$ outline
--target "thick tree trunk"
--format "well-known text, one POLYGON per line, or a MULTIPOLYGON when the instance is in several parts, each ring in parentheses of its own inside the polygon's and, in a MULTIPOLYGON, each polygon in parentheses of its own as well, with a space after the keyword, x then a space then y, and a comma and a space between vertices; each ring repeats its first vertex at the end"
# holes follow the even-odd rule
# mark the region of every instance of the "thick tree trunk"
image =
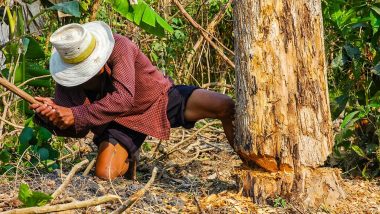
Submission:
POLYGON ((335 200, 343 195, 338 183, 339 173, 333 170, 316 168, 323 165, 333 146, 333 141, 328 96, 324 50, 322 17, 320 0, 237 0, 234 7, 235 26, 235 58, 237 81, 236 149, 240 156, 248 162, 253 162, 261 168, 272 173, 272 180, 253 170, 244 171, 244 188, 248 194, 254 197, 257 202, 265 201, 265 197, 280 195, 299 195, 309 207, 326 202, 318 198, 327 197, 332 192, 337 192, 335 200), (321 176, 318 184, 313 185, 317 176, 321 176), (330 193, 327 190, 326 186, 330 187, 330 193))

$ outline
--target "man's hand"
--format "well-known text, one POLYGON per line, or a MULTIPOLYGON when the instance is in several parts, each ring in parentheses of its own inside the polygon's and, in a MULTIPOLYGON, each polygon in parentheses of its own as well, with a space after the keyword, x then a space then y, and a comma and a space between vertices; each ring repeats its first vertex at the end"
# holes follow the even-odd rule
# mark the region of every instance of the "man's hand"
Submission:
POLYGON ((29 108, 34 110, 39 116, 45 119, 50 121, 56 126, 61 129, 66 129, 74 125, 74 117, 71 109, 69 108, 64 107, 56 105, 50 98, 36 97, 35 99, 45 104, 40 105, 42 104, 30 104, 29 108))

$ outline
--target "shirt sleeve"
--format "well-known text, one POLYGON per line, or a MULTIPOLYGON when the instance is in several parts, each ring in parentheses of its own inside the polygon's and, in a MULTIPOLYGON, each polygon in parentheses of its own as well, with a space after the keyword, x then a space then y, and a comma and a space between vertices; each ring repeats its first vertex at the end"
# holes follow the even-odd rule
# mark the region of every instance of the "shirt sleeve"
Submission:
POLYGON ((130 48, 130 50, 126 50, 124 54, 115 59, 112 68, 112 83, 114 87, 114 91, 106 94, 103 98, 90 104, 77 106, 71 108, 74 115, 75 125, 75 129, 77 133, 88 128, 105 124, 110 122, 120 116, 127 114, 129 110, 133 107, 135 91, 135 61, 136 55, 134 49, 130 48))

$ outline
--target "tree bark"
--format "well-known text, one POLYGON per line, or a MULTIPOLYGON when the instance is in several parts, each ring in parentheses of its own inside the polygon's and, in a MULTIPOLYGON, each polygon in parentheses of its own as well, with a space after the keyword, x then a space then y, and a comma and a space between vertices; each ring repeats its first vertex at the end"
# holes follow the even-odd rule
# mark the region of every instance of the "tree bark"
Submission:
POLYGON ((244 173, 243 180, 245 192, 260 202, 267 197, 278 195, 299 196, 309 206, 315 206, 326 201, 321 199, 316 187, 309 181, 314 181, 315 176, 328 176, 320 179, 323 198, 329 194, 325 186, 334 183, 331 187, 337 194, 336 199, 344 195, 339 185, 339 174, 332 170, 328 174, 329 169, 319 170, 319 166, 323 165, 332 149, 333 141, 328 94, 324 50, 322 13, 320 0, 235 0, 234 15, 236 80, 237 112, 236 119, 236 150, 243 159, 256 165, 268 172, 272 172, 273 179, 265 178, 263 174, 251 169, 244 173), (261 185, 265 185, 265 181, 277 188, 257 188, 261 185))

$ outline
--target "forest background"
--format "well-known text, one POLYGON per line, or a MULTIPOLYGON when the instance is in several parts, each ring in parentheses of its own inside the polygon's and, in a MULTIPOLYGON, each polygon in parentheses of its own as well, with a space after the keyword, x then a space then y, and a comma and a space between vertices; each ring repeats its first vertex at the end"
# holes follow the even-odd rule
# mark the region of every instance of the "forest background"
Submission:
MULTIPOLYGON (((48 41, 51 33, 61 26, 73 22, 84 23, 95 18, 107 22, 114 31, 127 36, 136 42, 153 63, 167 75, 171 76, 177 84, 191 84, 225 93, 235 98, 234 86, 235 82, 234 69, 201 37, 200 30, 194 27, 183 15, 175 4, 168 0, 150 0, 145 2, 165 19, 171 26, 157 20, 157 25, 162 27, 158 30, 145 25, 150 18, 131 19, 118 8, 117 1, 107 1, 97 6, 92 5, 95 1, 85 0, 78 2, 68 2, 54 6, 50 1, 43 0, 40 13, 29 8, 25 10, 26 4, 37 4, 32 0, 23 0, 10 5, 5 2, 0 3, 0 20, 1 24, 0 41, 2 55, 0 59, 2 75, 32 95, 53 96, 54 84, 49 75, 48 64, 51 47, 48 41), (63 16, 56 11, 64 12, 72 16, 63 16)), ((335 134, 335 143, 334 150, 326 165, 341 168, 344 176, 371 179, 380 175, 380 33, 380 2, 365 0, 322 0, 325 34, 325 41, 330 102, 335 134)), ((0 87, 0 175, 16 175, 21 168, 24 174, 37 167, 41 171, 51 171, 62 167, 57 160, 73 152, 65 145, 69 138, 54 137, 45 129, 33 123, 32 114, 27 108, 27 104, 12 94, 0 87)), ((233 60, 234 41, 233 18, 231 0, 198 0, 180 2, 195 21, 210 34, 217 45, 229 59, 233 60)), ((148 150, 153 146, 147 141, 142 148, 148 150)))

